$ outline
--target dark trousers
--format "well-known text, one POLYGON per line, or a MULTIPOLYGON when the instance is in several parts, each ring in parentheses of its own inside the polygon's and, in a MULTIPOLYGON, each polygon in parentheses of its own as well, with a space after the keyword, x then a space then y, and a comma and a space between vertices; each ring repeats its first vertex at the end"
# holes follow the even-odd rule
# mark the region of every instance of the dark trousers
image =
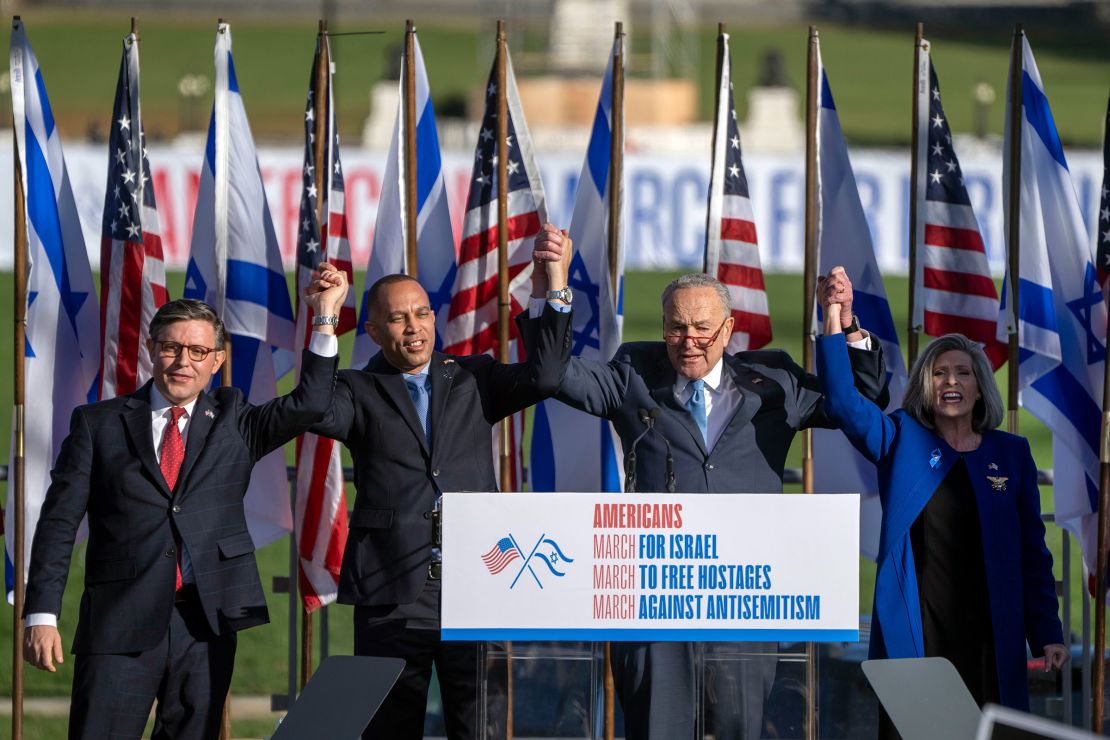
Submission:
POLYGON ((236 635, 217 636, 213 634, 205 619, 194 591, 191 597, 175 604, 167 633, 156 647, 137 654, 76 655, 69 729, 69 738, 141 738, 156 699, 157 708, 152 739, 157 740, 205 740, 218 737, 224 704, 232 676, 236 646, 236 635))
POLYGON ((428 691, 434 663, 441 691, 447 736, 451 740, 473 740, 479 737, 477 692, 478 646, 473 642, 441 642, 438 630, 409 628, 403 618, 380 623, 373 618, 374 608, 355 607, 355 655, 382 657, 398 657, 407 661, 402 674, 375 715, 363 736, 377 740, 420 740, 423 736, 428 691))

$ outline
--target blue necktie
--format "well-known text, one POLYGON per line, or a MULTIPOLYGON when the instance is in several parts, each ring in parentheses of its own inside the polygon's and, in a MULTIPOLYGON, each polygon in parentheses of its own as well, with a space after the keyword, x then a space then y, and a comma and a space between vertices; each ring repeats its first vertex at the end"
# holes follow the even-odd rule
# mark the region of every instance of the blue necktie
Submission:
POLYGON ((429 411, 429 386, 430 376, 424 373, 423 375, 409 376, 404 379, 413 402, 427 441, 430 447, 431 441, 430 430, 428 421, 429 411))
POLYGON ((702 436, 704 445, 708 446, 707 427, 707 413, 704 388, 705 384, 704 379, 698 379, 691 382, 690 387, 694 390, 686 405, 687 410, 692 414, 702 436))

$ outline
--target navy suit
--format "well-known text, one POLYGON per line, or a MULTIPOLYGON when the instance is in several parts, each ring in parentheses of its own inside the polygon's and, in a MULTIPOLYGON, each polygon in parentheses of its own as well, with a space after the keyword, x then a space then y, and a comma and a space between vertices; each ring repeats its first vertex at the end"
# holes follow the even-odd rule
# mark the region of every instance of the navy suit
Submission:
MULTIPOLYGON (((723 356, 724 367, 743 397, 712 450, 707 450, 700 431, 691 413, 677 402, 672 391, 677 376, 662 342, 637 342, 622 345, 608 364, 572 358, 556 398, 585 412, 611 420, 626 450, 644 428, 639 409, 661 409, 653 434, 648 434, 637 448, 637 489, 646 492, 665 491, 665 437, 672 443, 677 492, 686 493, 780 493, 787 453, 796 432, 807 427, 830 426, 817 378, 804 372, 785 352, 778 350, 752 351, 723 356)), ((659 740, 692 739, 695 729, 694 647, 688 643, 613 643, 614 676, 629 738, 659 740)), ((738 732, 756 738, 762 726, 762 704, 774 678, 774 660, 744 660, 739 685, 761 687, 763 695, 732 696, 736 706, 718 707, 717 715, 742 726, 718 730, 726 737, 738 732)), ((885 403, 885 374, 881 350, 852 350, 852 370, 864 393, 885 403)), ((777 651, 775 644, 751 644, 746 647, 753 653, 777 651)))
POLYGON ((827 412, 861 453, 876 464, 883 510, 876 579, 870 651, 872 658, 904 658, 925 656, 920 603, 910 529, 956 461, 964 459, 978 509, 1001 704, 1028 711, 1029 703, 1026 675, 1026 641, 1035 656, 1042 655, 1044 646, 1063 643, 1050 553, 1045 545, 1036 467, 1026 439, 997 430, 987 431, 976 451, 959 453, 901 409, 888 416, 856 393, 849 382, 843 334, 818 338, 818 369, 827 394, 827 412), (1007 479, 997 490, 987 476, 1007 479))

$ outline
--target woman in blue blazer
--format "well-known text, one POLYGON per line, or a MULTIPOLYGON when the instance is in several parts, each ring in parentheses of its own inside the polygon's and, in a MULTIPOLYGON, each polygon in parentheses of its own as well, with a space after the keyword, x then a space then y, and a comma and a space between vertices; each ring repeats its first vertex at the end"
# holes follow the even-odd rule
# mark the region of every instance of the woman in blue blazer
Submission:
POLYGON ((979 345, 956 333, 931 342, 912 367, 901 408, 888 416, 854 389, 837 306, 826 312, 825 334, 817 344, 818 375, 825 391, 825 411, 861 453, 876 464, 883 510, 877 567, 870 648, 871 658, 944 657, 952 661, 980 706, 988 701, 1027 711, 1026 642, 1034 656, 1044 655, 1047 669, 1058 669, 1068 660, 1058 616, 1051 556, 1045 545, 1045 529, 1040 517, 1037 471, 1027 440, 995 429, 1003 418, 1003 404, 988 360, 979 345))

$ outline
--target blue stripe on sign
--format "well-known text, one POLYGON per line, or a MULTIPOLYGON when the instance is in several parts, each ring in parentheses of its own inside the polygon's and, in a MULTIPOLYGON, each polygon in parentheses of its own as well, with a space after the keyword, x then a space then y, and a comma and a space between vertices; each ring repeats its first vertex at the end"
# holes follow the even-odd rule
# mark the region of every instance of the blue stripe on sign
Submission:
POLYGON ((556 491, 556 475, 552 434, 545 403, 539 403, 534 408, 533 427, 531 453, 531 490, 536 491, 551 492, 556 491))
POLYGON ((230 91, 238 94, 240 92, 232 56, 229 50, 228 55, 228 85, 230 91))
POLYGON ((858 316, 860 325, 868 331, 874 333, 883 340, 898 344, 898 336, 892 318, 888 302, 885 298, 864 292, 858 289, 853 289, 853 313, 858 316))
POLYGON ((48 98, 44 80, 40 69, 36 68, 35 75, 35 81, 43 119, 45 134, 48 138, 53 135, 55 128, 55 122, 50 104, 48 98))
POLYGON ((835 111, 836 107, 833 98, 827 76, 823 68, 821 69, 821 91, 820 106, 827 109, 835 111))
POLYGON ((275 273, 260 265, 246 261, 229 259, 227 263, 227 277, 226 296, 228 300, 240 300, 266 307, 271 313, 288 320, 293 320, 286 279, 284 273, 275 273))
POLYGON ((587 166, 597 191, 603 200, 606 195, 606 186, 610 163, 611 147, 611 132, 603 106, 599 103, 595 117, 587 154, 587 166))
POLYGON ((63 292, 63 274, 66 268, 59 216, 52 177, 48 164, 29 120, 26 120, 26 159, 28 191, 26 195, 27 216, 40 240, 49 262, 54 280, 59 292, 63 292))
POLYGON ((1061 364, 1049 373, 1031 384, 1032 388, 1042 395, 1064 415, 1081 435, 1093 454, 1098 455, 1098 441, 1100 437, 1101 410, 1084 387, 1065 365, 1061 364))
POLYGON ((1052 157, 1067 171, 1068 168, 1062 147, 1047 98, 1027 72, 1023 71, 1022 88, 1022 98, 1026 116, 1033 128, 1052 157))
POLYGON ((1058 332, 1052 289, 1025 279, 1019 279, 1019 303, 1018 310, 1019 320, 1043 329, 1054 332, 1058 332))
POLYGON ((441 639, 448 641, 502 640, 585 641, 671 641, 692 642, 723 641, 746 642, 830 642, 853 643, 859 641, 859 629, 692 629, 688 628, 672 629, 573 629, 480 628, 476 629, 441 629, 441 639))
MULTIPOLYGON (((231 340, 231 357, 232 385, 243 391, 244 395, 249 396, 253 380, 255 367, 258 359, 260 339, 238 335, 232 335, 231 340)), ((218 386, 219 376, 218 372, 213 380, 218 386)))
POLYGON ((435 117, 431 97, 429 96, 427 103, 417 122, 416 131, 416 144, 417 154, 416 158, 417 180, 417 213, 421 211, 441 172, 441 159, 435 117))

